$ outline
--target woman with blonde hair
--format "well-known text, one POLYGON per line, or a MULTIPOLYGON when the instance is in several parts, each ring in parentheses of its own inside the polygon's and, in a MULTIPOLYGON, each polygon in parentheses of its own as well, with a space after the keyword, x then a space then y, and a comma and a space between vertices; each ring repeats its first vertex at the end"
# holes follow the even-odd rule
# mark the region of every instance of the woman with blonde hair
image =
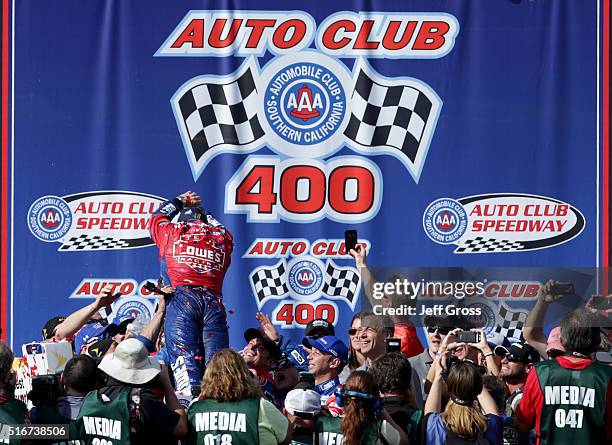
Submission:
POLYGON ((336 394, 336 403, 343 408, 343 417, 319 417, 316 426, 316 443, 320 445, 333 443, 347 445, 375 445, 379 443, 384 443, 390 445, 404 445, 409 444, 407 437, 401 428, 397 426, 391 417, 382 407, 382 402, 379 397, 379 390, 373 376, 365 371, 354 371, 347 380, 345 386, 338 390, 336 394))
POLYGON ((451 444, 456 445, 464 444, 479 445, 502 445, 502 424, 495 402, 484 386, 481 371, 474 363, 460 361, 454 358, 446 368, 445 354, 436 364, 435 374, 431 389, 426 401, 424 423, 425 443, 433 445, 451 444), (449 400, 441 415, 442 397, 444 392, 448 392, 449 400))
POLYGON ((269 444, 288 444, 291 440, 292 432, 289 422, 274 405, 262 397, 258 383, 241 356, 231 349, 222 349, 214 354, 207 366, 201 385, 200 398, 189 407, 188 418, 190 425, 190 434, 188 444, 205 444, 230 443, 234 445, 269 444))

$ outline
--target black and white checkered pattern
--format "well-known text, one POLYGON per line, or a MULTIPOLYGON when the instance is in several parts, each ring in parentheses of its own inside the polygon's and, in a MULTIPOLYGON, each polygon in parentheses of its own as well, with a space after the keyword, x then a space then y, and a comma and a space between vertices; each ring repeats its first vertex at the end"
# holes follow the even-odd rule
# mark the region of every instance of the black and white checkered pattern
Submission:
POLYGON ((286 270, 284 262, 281 262, 275 266, 258 268, 250 274, 251 285, 257 299, 260 303, 266 298, 272 296, 281 296, 288 293, 286 270))
POLYGON ((257 89, 250 67, 236 78, 225 83, 215 82, 208 82, 195 85, 190 84, 186 90, 179 92, 178 111, 184 122, 184 126, 181 130, 184 134, 184 139, 190 143, 196 162, 211 148, 225 144, 230 145, 245 145, 260 139, 264 134, 257 116, 257 89))
POLYGON ((372 147, 388 146, 400 150, 414 163, 424 140, 423 136, 427 122, 430 117, 432 108, 432 102, 425 92, 408 85, 385 85, 383 80, 375 80, 362 69, 358 75, 354 85, 354 90, 350 102, 351 116, 344 134, 350 139, 363 146, 372 147))
POLYGON ((86 234, 82 234, 77 237, 72 237, 58 249, 62 251, 87 250, 93 250, 116 249, 131 247, 131 243, 126 240, 119 239, 86 234))
POLYGON ((523 327, 527 318, 528 313, 524 311, 513 311, 502 303, 500 303, 497 318, 497 323, 494 331, 504 337, 519 340, 523 340, 523 327))
POLYGON ((453 253, 491 252, 508 252, 522 250, 525 246, 519 241, 492 239, 486 239, 482 237, 475 237, 477 238, 464 240, 461 245, 453 253))
POLYGON ((343 297, 352 303, 359 288, 360 284, 360 275, 352 268, 341 268, 334 265, 331 261, 327 263, 322 292, 327 295, 333 297, 343 297))

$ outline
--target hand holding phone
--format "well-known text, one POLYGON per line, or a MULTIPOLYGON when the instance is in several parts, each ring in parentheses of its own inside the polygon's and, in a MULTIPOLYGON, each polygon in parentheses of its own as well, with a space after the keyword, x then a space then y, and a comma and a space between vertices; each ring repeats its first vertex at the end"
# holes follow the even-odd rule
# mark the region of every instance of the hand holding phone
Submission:
POLYGON ((462 343, 479 343, 480 341, 480 334, 477 332, 462 330, 457 335, 457 342, 462 343))
POLYGON ((357 231, 353 229, 350 229, 345 231, 345 250, 347 255, 350 255, 350 251, 355 249, 356 251, 358 238, 357 237, 357 231))

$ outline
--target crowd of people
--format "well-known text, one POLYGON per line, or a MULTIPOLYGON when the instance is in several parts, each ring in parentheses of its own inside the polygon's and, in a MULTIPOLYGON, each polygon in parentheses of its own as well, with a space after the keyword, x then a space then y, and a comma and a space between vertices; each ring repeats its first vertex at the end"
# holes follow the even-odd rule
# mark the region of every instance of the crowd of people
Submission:
MULTIPOLYGON (((119 297, 107 286, 94 302, 68 316, 51 318, 42 329, 45 341, 71 341, 76 353, 56 380, 48 379, 44 387, 33 388, 30 409, 15 397, 14 354, 6 344, 0 342, 0 424, 69 424, 65 439, 49 439, 47 443, 86 444, 291 444, 349 445, 368 444, 488 444, 551 445, 577 443, 596 445, 612 444, 612 366, 610 342, 609 312, 601 313, 584 306, 567 313, 547 338, 542 327, 547 307, 556 300, 553 281, 544 285, 526 324, 523 341, 491 340, 470 319, 453 316, 426 316, 422 321, 428 343, 423 347, 410 318, 381 316, 367 310, 354 314, 349 331, 339 333, 330 321, 318 318, 309 322, 299 343, 279 333, 267 314, 257 313, 250 328, 244 331, 244 345, 237 351, 229 348, 225 310, 222 303, 221 286, 233 247, 231 234, 209 214, 202 209, 199 195, 189 192, 163 204, 152 218, 152 237, 160 249, 161 279, 156 291, 160 296, 154 316, 146 320, 124 316, 107 323, 99 313, 119 297), (188 270, 176 257, 175 241, 215 252, 202 254, 202 260, 188 270)), ((368 283, 374 279, 367 266, 365 248, 359 247, 350 251, 360 271, 368 300, 368 283)), ((1 429, 0 443, 21 443, 18 437, 4 437, 1 429)), ((391 294, 378 303, 389 305, 399 304, 391 294)))

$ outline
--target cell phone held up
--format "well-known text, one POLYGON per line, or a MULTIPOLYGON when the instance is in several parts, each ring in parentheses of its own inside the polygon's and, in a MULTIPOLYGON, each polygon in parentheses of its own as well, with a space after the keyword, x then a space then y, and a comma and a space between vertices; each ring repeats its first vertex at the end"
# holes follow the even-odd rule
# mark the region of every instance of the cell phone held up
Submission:
POLYGON ((350 250, 356 250, 358 238, 357 237, 357 231, 353 229, 350 229, 345 231, 345 250, 347 255, 349 255, 350 250))
POLYGON ((397 338, 393 338, 389 337, 390 338, 386 338, 386 352, 388 353, 397 352, 401 352, 401 339, 397 338))
POLYGON ((462 343, 478 343, 480 340, 480 334, 477 332, 462 330, 457 335, 457 342, 462 343))
POLYGON ((598 310, 603 310, 605 311, 612 310, 612 297, 608 296, 598 295, 600 296, 593 296, 591 302, 591 307, 598 310))
POLYGON ((569 282, 555 282, 551 289, 552 294, 555 295, 574 295, 575 293, 575 288, 573 283, 569 282))

